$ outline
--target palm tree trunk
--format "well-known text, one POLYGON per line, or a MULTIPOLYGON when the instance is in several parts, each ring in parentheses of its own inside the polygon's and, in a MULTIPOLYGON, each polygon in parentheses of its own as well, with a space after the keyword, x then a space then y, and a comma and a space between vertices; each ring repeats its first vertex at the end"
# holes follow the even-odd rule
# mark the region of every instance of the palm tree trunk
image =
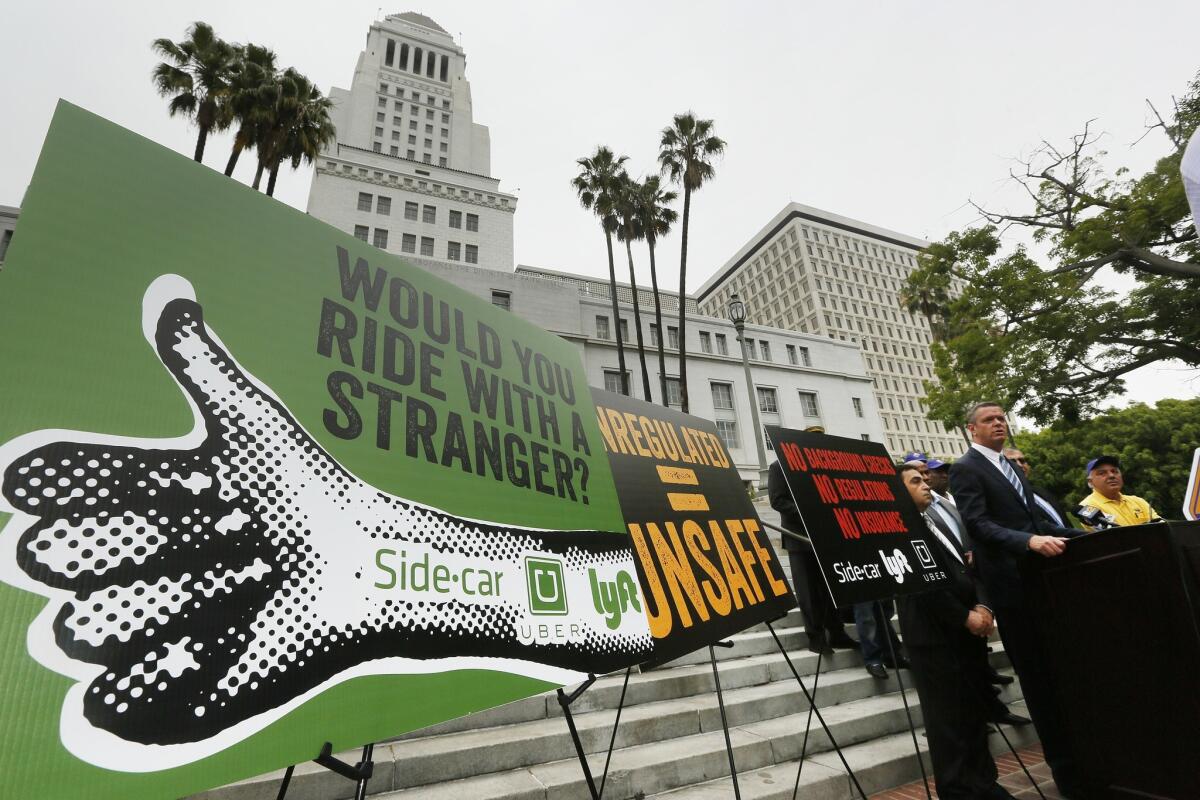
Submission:
POLYGON ((621 378, 622 394, 628 396, 630 392, 623 350, 623 340, 620 323, 615 276, 615 269, 611 234, 606 228, 605 232, 607 248, 610 280, 610 293, 618 356, 618 364, 621 378))
POLYGON ((647 240, 649 252, 650 267, 656 324, 660 334, 657 347, 659 366, 661 399, 664 406, 669 406, 665 360, 662 316, 660 299, 656 275, 655 246, 653 237, 648 236, 647 240))
POLYGON ((200 126, 197 142, 194 155, 194 160, 197 162, 202 162, 204 152, 208 133, 208 128, 204 126, 200 126))
POLYGON ((686 296, 685 292, 686 278, 688 230, 690 213, 690 190, 685 184, 684 191, 684 203, 683 210, 680 267, 678 300, 679 304, 679 370, 681 409, 684 413, 689 413, 689 398, 687 378, 686 339, 686 296))
POLYGON ((259 190, 261 182, 261 180, 265 170, 265 163, 260 159, 257 168, 254 180, 252 186, 253 190, 259 190))
MULTIPOLYGON (((652 402, 652 396, 646 363, 642 331, 640 325, 640 308, 631 247, 631 243, 627 238, 626 245, 634 312, 634 323, 644 391, 644 399, 648 402, 652 402)), ((659 342, 661 343, 664 331, 659 327, 659 342)))
POLYGON ((232 177, 235 168, 243 148, 235 139, 231 153, 224 172, 227 177, 232 177))
POLYGON ((275 187, 280 167, 280 163, 276 163, 270 170, 268 184, 266 192, 267 196, 272 197, 275 187))

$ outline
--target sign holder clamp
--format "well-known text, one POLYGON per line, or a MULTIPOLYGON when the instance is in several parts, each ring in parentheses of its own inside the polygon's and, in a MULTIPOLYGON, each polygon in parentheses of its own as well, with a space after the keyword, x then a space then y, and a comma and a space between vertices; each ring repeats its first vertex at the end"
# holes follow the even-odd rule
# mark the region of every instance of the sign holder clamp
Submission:
MULTIPOLYGON (((373 743, 364 745, 361 760, 352 766, 332 756, 332 744, 327 741, 323 745, 319 754, 313 761, 319 765, 348 779, 356 782, 354 800, 365 800, 367 784, 373 773, 373 743)), ((291 764, 286 770, 278 791, 277 800, 284 800, 296 766, 291 764)))

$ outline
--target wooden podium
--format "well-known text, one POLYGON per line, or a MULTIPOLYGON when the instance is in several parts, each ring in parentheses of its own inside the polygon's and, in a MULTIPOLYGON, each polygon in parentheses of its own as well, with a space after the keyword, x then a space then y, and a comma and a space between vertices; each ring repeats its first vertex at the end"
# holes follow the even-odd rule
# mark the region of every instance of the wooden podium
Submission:
POLYGON ((1027 559, 1022 571, 1032 608, 1041 609, 1042 634, 1065 724, 1091 800, 1197 800, 1200 796, 1200 522, 1172 522, 1113 529, 1073 539, 1062 557, 1027 559))

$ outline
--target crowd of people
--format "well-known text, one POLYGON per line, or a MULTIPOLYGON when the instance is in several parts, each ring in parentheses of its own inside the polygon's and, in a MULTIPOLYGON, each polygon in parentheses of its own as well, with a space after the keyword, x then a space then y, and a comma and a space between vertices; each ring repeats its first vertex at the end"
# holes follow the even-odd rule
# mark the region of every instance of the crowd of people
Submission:
MULTIPOLYGON (((902 642, 891 625, 891 602, 862 603, 852 608, 858 639, 849 636, 822 576, 810 542, 785 536, 795 588, 812 651, 829 656, 834 648, 859 648, 867 671, 876 678, 887 679, 887 668, 911 668, 921 705, 938 794, 944 800, 987 800, 1012 797, 997 781, 997 771, 987 744, 989 723, 1034 724, 1059 792, 1065 798, 1082 798, 1079 776, 1067 742, 1046 655, 1035 630, 1037 609, 1028 600, 1019 569, 1020 560, 1030 557, 1054 558, 1064 553, 1069 539, 1099 528, 1143 524, 1159 518, 1144 499, 1125 493, 1119 458, 1101 454, 1087 462, 1083 475, 1092 491, 1072 514, 1055 495, 1031 482, 1031 464, 1020 450, 1008 446, 1009 428, 1004 407, 986 401, 971 408, 965 421, 972 445, 953 464, 910 452, 897 467, 899 476, 942 553, 949 580, 942 588, 900 599, 898 611, 902 642), (996 672, 988 660, 988 640, 997 630, 1021 686, 1030 719, 1014 713, 999 699, 1000 687, 1014 679, 996 672)), ((777 462, 769 473, 770 504, 780 513, 782 526, 795 532, 805 529, 777 462)))

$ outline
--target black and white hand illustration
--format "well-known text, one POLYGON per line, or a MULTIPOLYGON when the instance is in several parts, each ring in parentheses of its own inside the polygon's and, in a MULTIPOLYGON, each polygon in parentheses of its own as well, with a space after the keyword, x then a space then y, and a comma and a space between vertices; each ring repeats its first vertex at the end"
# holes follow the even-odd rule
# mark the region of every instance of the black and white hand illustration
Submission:
POLYGON ((179 440, 134 439, 58 430, 30 433, 0 447, 3 509, 16 514, 0 536, 0 579, 51 598, 46 609, 30 628, 30 650, 40 662, 79 681, 64 703, 63 742, 81 758, 114 769, 146 769, 185 763, 242 740, 326 688, 355 676, 483 667, 554 680, 635 662, 652 648, 643 616, 615 630, 591 609, 594 583, 636 575, 625 537, 586 532, 540 531, 460 518, 374 488, 344 468, 306 433, 280 398, 244 370, 205 323, 185 280, 165 275, 147 290, 143 311, 145 335, 194 410, 195 430, 179 440), (156 766, 132 766, 138 751, 123 745, 155 745, 156 766))

